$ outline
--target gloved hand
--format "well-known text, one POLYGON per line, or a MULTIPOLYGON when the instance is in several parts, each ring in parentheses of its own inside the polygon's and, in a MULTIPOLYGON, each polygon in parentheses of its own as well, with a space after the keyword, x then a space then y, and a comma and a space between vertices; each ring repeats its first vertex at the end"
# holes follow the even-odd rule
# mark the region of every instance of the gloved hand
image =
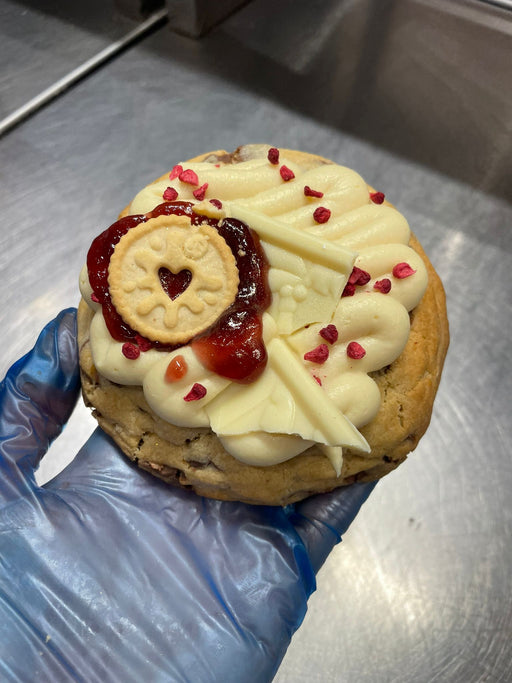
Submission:
POLYGON ((79 390, 75 310, 62 313, 43 330, 34 349, 11 368, 0 387, 0 681, 158 682, 170 681, 255 683, 272 679, 294 632, 304 617, 307 599, 315 587, 315 574, 372 490, 372 485, 354 485, 286 508, 253 506, 205 499, 186 491, 176 490, 134 467, 98 428, 69 466, 47 485, 38 488, 33 474, 46 450, 72 412, 79 390))

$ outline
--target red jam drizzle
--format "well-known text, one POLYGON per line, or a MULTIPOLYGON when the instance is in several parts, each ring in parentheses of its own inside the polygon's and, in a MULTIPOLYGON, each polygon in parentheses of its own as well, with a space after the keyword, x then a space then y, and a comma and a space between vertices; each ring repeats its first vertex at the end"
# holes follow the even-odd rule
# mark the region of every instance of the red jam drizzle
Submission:
MULTIPOLYGON (((112 337, 117 341, 137 343, 142 338, 120 317, 111 300, 108 283, 108 270, 111 257, 118 242, 132 228, 152 218, 164 215, 188 216, 193 225, 207 224, 215 228, 228 244, 235 258, 239 274, 238 292, 234 302, 208 330, 192 339, 192 347, 198 358, 206 368, 222 376, 241 383, 251 383, 260 376, 266 365, 267 355, 262 336, 262 313, 270 305, 271 293, 268 284, 268 263, 258 237, 247 225, 233 218, 226 218, 222 222, 193 212, 192 204, 184 202, 164 202, 148 214, 127 216, 117 221, 94 240, 88 252, 87 265, 90 283, 94 293, 102 307, 105 323, 112 337)), ((163 270, 159 278, 165 290, 177 296, 189 285, 185 270, 179 285, 163 270)), ((146 347, 169 351, 178 348, 184 344, 171 346, 143 339, 146 347)))

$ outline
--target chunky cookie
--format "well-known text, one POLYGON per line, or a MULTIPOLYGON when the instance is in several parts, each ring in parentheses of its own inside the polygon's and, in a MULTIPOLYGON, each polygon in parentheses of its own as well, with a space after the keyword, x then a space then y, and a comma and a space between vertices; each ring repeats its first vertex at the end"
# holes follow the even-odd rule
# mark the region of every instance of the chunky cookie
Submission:
POLYGON ((428 426, 448 344, 448 327, 443 286, 404 218, 355 172, 312 154, 248 144, 231 154, 216 151, 177 165, 170 172, 141 191, 122 213, 119 220, 93 241, 80 277, 79 340, 83 393, 100 425, 140 467, 165 480, 213 498, 282 505, 356 481, 374 480, 393 470, 414 449, 428 426))

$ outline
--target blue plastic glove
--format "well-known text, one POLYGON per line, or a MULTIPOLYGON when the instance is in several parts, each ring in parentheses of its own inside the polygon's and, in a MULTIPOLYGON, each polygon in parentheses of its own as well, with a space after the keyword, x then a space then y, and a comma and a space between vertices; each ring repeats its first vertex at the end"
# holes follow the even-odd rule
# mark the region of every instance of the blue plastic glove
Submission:
POLYGON ((33 476, 41 458, 72 412, 79 390, 75 310, 67 310, 45 328, 33 350, 11 368, 0 388, 0 681, 168 682, 172 681, 253 683, 272 680, 293 634, 304 618, 308 597, 315 588, 315 574, 370 493, 372 485, 356 485, 285 508, 253 506, 205 499, 187 491, 176 490, 134 467, 111 441, 98 428, 68 467, 46 486, 38 487, 33 476))

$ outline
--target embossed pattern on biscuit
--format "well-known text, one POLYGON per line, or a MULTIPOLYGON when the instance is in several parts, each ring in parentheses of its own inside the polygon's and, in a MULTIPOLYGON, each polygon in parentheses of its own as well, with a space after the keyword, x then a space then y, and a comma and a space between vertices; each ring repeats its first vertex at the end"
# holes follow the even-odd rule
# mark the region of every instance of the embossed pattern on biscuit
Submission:
POLYGON ((167 344, 183 344, 212 325, 235 299, 237 293, 239 280, 235 259, 228 245, 215 229, 207 225, 193 226, 187 216, 158 216, 130 230, 118 243, 111 258, 109 269, 109 284, 112 300, 119 314, 134 330, 151 340, 167 344))

